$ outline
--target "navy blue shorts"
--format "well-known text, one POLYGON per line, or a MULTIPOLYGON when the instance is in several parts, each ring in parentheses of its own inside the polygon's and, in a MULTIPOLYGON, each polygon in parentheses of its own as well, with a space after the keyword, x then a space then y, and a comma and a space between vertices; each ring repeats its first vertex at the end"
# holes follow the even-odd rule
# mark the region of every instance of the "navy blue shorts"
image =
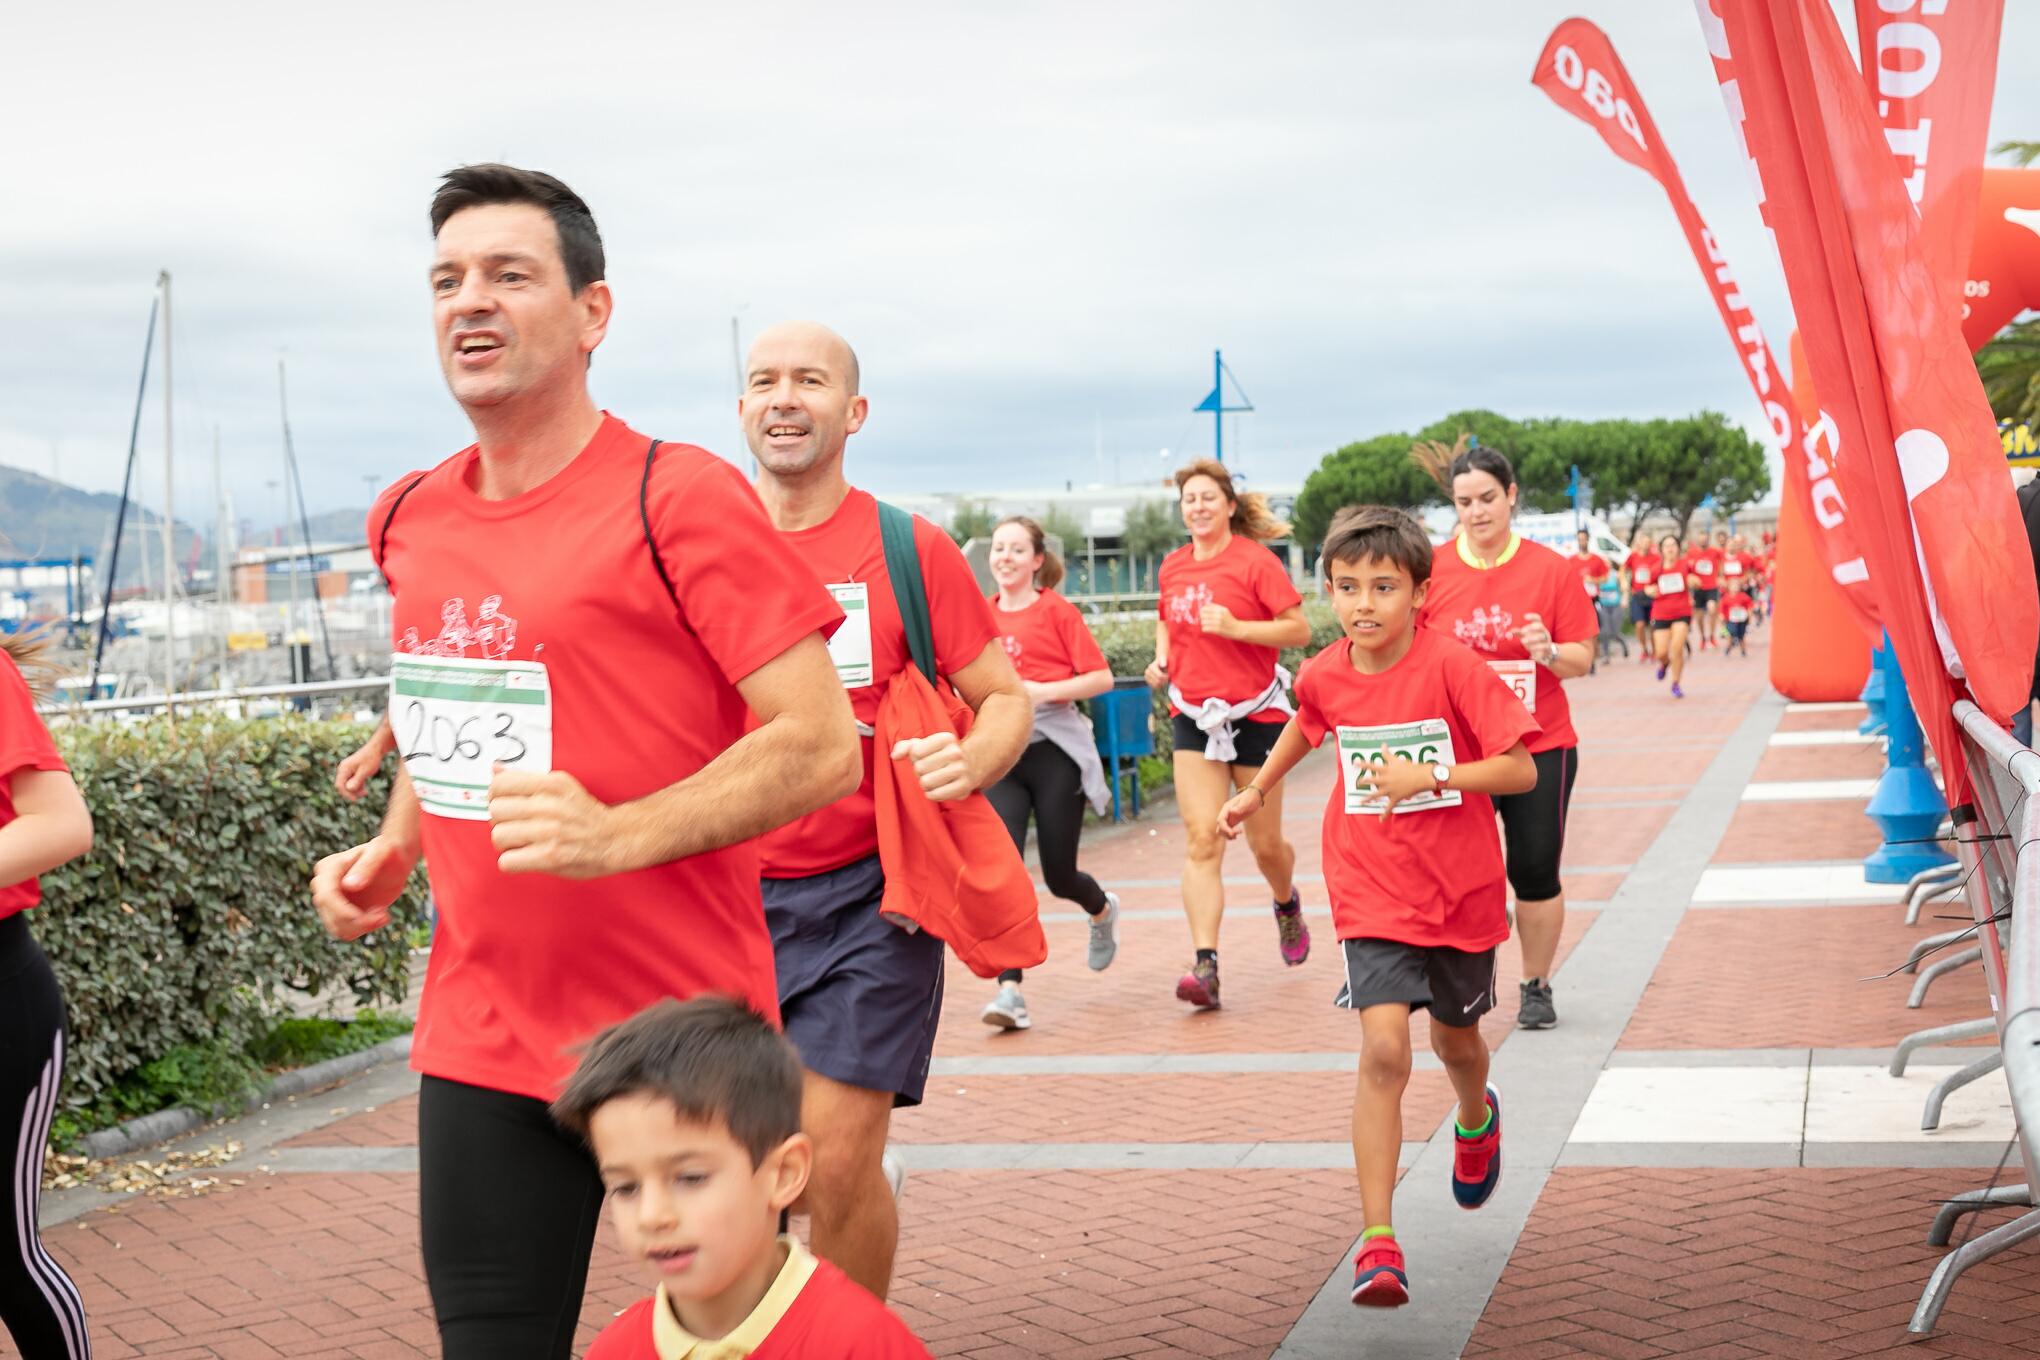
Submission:
POLYGON ((896 1106, 917 1105, 923 1097, 943 999, 944 944, 926 932, 908 933, 878 915, 885 881, 876 854, 833 870, 802 879, 762 879, 761 890, 773 944, 783 1028, 806 1068, 830 1079, 866 1089, 893 1092, 896 1106))
POLYGON ((1652 600, 1640 590, 1631 595, 1629 605, 1630 618, 1633 623, 1642 624, 1649 622, 1652 600))

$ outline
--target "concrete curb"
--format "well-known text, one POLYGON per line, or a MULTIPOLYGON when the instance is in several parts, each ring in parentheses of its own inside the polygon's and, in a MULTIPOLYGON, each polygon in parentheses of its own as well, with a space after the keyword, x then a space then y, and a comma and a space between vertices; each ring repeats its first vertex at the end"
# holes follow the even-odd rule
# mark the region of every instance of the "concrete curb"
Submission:
POLYGON ((279 1074, 243 1105, 209 1113, 183 1107, 156 1112, 84 1136, 78 1145, 85 1154, 96 1159, 121 1156, 183 1136, 216 1120, 233 1117, 271 1101, 287 1099, 336 1083, 385 1064, 409 1057, 413 1037, 406 1033, 362 1051, 279 1074))

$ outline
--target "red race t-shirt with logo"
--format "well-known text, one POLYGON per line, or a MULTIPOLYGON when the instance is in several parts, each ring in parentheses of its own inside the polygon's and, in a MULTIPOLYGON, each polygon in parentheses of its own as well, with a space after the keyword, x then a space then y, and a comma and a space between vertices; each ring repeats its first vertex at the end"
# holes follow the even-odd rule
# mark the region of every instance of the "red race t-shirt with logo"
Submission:
POLYGON ((1053 590, 1040 590, 1035 600, 1023 609, 1010 611, 1000 608, 995 595, 989 599, 1009 657, 1022 679, 1039 683, 1054 683, 1109 667, 1106 659, 1076 606, 1053 590))
POLYGON ((1738 586, 1747 586, 1755 584, 1759 578, 1761 570, 1760 560, 1754 555, 1744 552, 1724 552, 1721 557, 1720 570, 1723 589, 1732 589, 1738 586))
POLYGON ((1352 771, 1355 757, 1371 757, 1384 747, 1421 763, 1463 764, 1504 753, 1521 741, 1533 742, 1539 731, 1535 718, 1482 658, 1437 630, 1418 628, 1406 656, 1380 675, 1362 674, 1351 665, 1351 640, 1341 639, 1305 664, 1297 684, 1297 727, 1313 747, 1333 734, 1339 771, 1323 819, 1323 870, 1337 933, 1340 939, 1372 938, 1480 952, 1506 940, 1504 861, 1490 797, 1461 791, 1400 806, 1394 816, 1358 809, 1352 771))
POLYGON ((1724 621, 1735 623, 1747 623, 1754 608, 1754 599, 1746 590, 1736 589, 1726 593, 1720 603, 1724 621))
POLYGON ((1659 558, 1655 555, 1648 555, 1633 551, 1625 561, 1625 569, 1630 573, 1632 592, 1641 590, 1648 586, 1655 577, 1659 558))
POLYGON ((1590 550, 1585 556, 1577 553, 1567 556, 1566 561, 1579 576, 1583 586, 1583 592, 1592 603, 1598 597, 1598 586, 1610 573, 1612 569, 1607 559, 1590 550))
MULTIPOLYGON (((0 649, 0 827, 16 820, 11 787, 14 774, 26 770, 61 772, 68 770, 38 712, 26 681, 12 656, 0 649)), ((36 906, 40 900, 39 878, 33 877, 0 888, 0 920, 36 906)))
POLYGON ((1720 588, 1721 566, 1725 554, 1723 550, 1712 546, 1706 546, 1688 554, 1685 559, 1692 577, 1691 588, 1699 590, 1710 590, 1720 588))
POLYGON ((1455 538, 1435 548, 1431 580, 1419 617, 1420 625, 1442 632, 1477 653, 1484 661, 1504 663, 1495 667, 1532 706, 1540 733, 1529 747, 1533 753, 1576 746, 1577 740, 1562 682, 1548 667, 1534 663, 1517 635, 1531 613, 1538 614, 1555 643, 1593 641, 1599 633, 1599 618, 1568 561, 1549 548, 1518 536, 1491 568, 1475 566, 1461 550, 1462 539, 1455 538))
MULTIPOLYGON (((476 447, 385 491, 370 514, 367 536, 394 595, 392 627, 400 660, 456 678, 482 665, 542 667, 550 695, 550 769, 570 774, 604 804, 636 800, 695 774, 743 736, 751 716, 735 685, 809 635, 832 630, 843 616, 813 574, 784 549, 755 494, 733 466, 692 445, 661 444, 643 502, 673 594, 661 581, 639 507, 648 440, 609 414, 575 460, 537 488, 506 500, 484 500, 471 487, 476 447)), ((767 1016, 777 1016, 773 954, 759 895, 757 850, 748 842, 635 872, 579 881, 499 870, 489 821, 428 811, 422 816, 424 852, 439 917, 413 1043, 412 1065, 428 1075, 549 1100, 574 1065, 573 1047, 662 997, 717 993, 741 998, 767 1016)), ((435 771, 438 719, 413 731, 431 700, 392 702, 392 729, 416 780, 435 771)))
MULTIPOLYGON (((1159 615, 1168 631, 1168 680, 1194 705, 1216 697, 1238 704, 1261 694, 1274 680, 1280 649, 1206 635, 1199 622, 1204 605, 1223 605, 1240 621, 1268 621, 1303 601, 1280 558, 1263 544, 1235 533, 1223 550, 1205 561, 1196 560, 1194 544, 1186 544, 1167 555, 1158 571, 1159 615)), ((1249 716, 1249 721, 1286 722, 1287 714, 1265 709, 1249 716)))
MULTIPOLYGON (((893 676, 912 663, 904 627, 884 559, 877 500, 867 492, 853 489, 829 519, 818 525, 779 534, 782 544, 818 579, 842 595, 862 597, 868 614, 868 645, 854 657, 845 649, 857 639, 854 620, 831 643, 858 722, 872 726, 886 687, 893 676), (845 672, 846 662, 867 661, 870 678, 845 672)), ((759 838, 762 876, 777 879, 808 878, 878 853, 871 739, 863 740, 864 774, 857 792, 759 838)), ((942 529, 915 515, 915 541, 928 602, 938 671, 950 677, 978 658, 1001 634, 966 558, 942 529)))
POLYGON ((1652 602, 1650 618, 1654 621, 1675 621, 1692 617, 1694 611, 1690 592, 1697 587, 1691 559, 1682 558, 1668 565, 1659 561, 1653 581, 1659 591, 1652 602))

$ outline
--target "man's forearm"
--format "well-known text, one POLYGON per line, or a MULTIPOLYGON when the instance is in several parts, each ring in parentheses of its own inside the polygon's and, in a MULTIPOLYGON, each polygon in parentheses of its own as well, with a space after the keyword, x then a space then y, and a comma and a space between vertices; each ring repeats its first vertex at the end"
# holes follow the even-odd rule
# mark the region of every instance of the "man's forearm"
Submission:
POLYGON ((1000 690, 987 697, 977 712, 970 732, 961 742, 971 773, 974 788, 981 790, 995 783, 1009 771, 1026 749, 1032 732, 1032 707, 1024 693, 1000 690))
POLYGON ((840 748, 842 732, 816 716, 786 713, 751 731, 691 777, 636 800, 616 806, 618 872, 643 869, 749 840, 821 808, 854 791, 863 774, 861 758, 853 736, 847 759, 840 748))
POLYGON ((408 849, 414 857, 421 852, 422 844, 420 821, 421 807, 404 763, 399 761, 381 826, 381 834, 408 849))
POLYGON ((1306 646, 1310 639, 1310 628, 1307 621, 1298 619, 1277 619, 1256 621, 1237 620, 1235 624, 1238 635, 1236 640, 1253 645, 1278 648, 1306 646))

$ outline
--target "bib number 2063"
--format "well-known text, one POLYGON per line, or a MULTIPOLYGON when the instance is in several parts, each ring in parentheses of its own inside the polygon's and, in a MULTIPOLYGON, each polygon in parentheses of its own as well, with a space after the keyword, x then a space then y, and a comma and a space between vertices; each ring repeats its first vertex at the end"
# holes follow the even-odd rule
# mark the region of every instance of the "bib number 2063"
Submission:
POLYGON ((390 718, 401 754, 424 811, 451 818, 487 820, 487 792, 494 766, 541 772, 551 770, 552 721, 549 679, 542 663, 448 658, 419 658, 399 653, 392 663, 390 718))

